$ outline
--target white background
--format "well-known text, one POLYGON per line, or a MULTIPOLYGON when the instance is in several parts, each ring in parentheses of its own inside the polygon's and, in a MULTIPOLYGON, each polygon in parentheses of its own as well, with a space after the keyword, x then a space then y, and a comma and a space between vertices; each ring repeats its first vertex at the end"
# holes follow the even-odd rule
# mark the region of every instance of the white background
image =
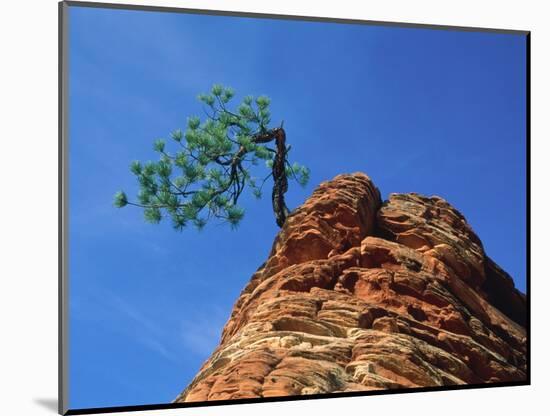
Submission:
MULTIPOLYGON (((0 263, 0 315, 1 319, 0 366, 1 388, 0 413, 10 415, 52 415, 57 395, 57 51, 57 0, 13 0, 2 2, 0 14, 0 104, 0 234, 1 238, 0 263)), ((550 16, 545 7, 546 1, 466 0, 332 1, 280 0, 202 0, 142 1, 136 0, 132 4, 162 5, 195 8, 364 19, 373 20, 532 30, 532 347, 532 386, 507 388, 278 403, 134 413, 148 415, 206 415, 309 414, 338 414, 342 412, 378 414, 437 415, 498 414, 503 415, 548 414, 544 400, 550 393, 548 315, 547 303, 550 287, 545 259, 546 235, 550 235, 546 211, 550 205, 548 189, 549 110, 548 106, 550 67, 550 16)))

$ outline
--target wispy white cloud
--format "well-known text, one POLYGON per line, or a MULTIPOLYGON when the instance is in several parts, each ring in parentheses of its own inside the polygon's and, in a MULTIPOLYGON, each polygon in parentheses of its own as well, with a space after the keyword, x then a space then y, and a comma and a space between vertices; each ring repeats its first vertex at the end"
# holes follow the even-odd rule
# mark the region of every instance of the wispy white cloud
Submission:
POLYGON ((110 322, 109 328, 124 336, 132 339, 154 353, 174 363, 181 364, 181 353, 177 333, 177 328, 171 328, 164 323, 159 323, 145 313, 144 308, 140 308, 111 291, 107 289, 96 287, 87 291, 87 296, 73 297, 71 310, 73 319, 97 322, 103 326, 106 322, 110 322))
POLYGON ((173 334, 170 333, 170 329, 163 328, 151 318, 147 316, 136 307, 117 295, 111 292, 107 292, 107 301, 116 312, 121 316, 132 323, 130 328, 137 341, 145 347, 172 362, 179 363, 178 354, 175 350, 178 346, 169 341, 173 338, 173 334))
POLYGON ((143 344, 143 345, 155 352, 156 352, 168 360, 174 362, 178 363, 180 361, 177 354, 170 350, 161 342, 160 342, 158 338, 148 337, 143 337, 138 340, 143 344))
POLYGON ((229 316, 229 312, 217 307, 195 311, 181 319, 177 318, 177 311, 166 311, 165 313, 177 319, 170 319, 159 322, 146 312, 146 307, 136 305, 110 290, 96 287, 88 289, 85 296, 80 295, 72 300, 72 307, 73 319, 93 321, 103 325, 107 320, 112 323, 109 328, 124 336, 132 339, 153 353, 173 363, 181 364, 185 355, 191 354, 203 359, 209 356, 220 341, 222 330, 229 316))
POLYGON ((128 319, 134 322, 135 325, 153 335, 158 335, 161 331, 157 324, 156 324, 150 319, 144 316, 143 313, 119 296, 109 291, 105 291, 106 299, 107 303, 120 314, 124 316, 128 319))
POLYGON ((214 349, 218 344, 220 340, 223 327, 228 317, 220 308, 214 308, 207 311, 198 312, 193 315, 188 317, 181 322, 181 339, 186 349, 205 359, 214 349))

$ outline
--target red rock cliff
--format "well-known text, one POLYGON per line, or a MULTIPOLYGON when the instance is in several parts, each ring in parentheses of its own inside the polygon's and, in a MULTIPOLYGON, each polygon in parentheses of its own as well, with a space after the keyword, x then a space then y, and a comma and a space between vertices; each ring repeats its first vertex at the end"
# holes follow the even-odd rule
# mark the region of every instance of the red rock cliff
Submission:
POLYGON ((191 383, 175 400, 180 402, 295 395, 412 387, 434 386, 526 380, 526 297, 515 289, 511 278, 487 257, 479 239, 462 215, 443 199, 412 194, 392 194, 383 205, 378 190, 366 175, 358 173, 339 177, 320 185, 308 201, 291 215, 277 237, 268 260, 253 276, 241 294, 223 331, 221 342, 191 383))

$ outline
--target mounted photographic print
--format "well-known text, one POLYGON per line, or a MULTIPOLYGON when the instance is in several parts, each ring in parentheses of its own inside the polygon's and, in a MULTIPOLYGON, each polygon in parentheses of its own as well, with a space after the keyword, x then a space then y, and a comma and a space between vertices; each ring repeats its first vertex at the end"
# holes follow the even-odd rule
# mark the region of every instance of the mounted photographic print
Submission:
POLYGON ((60 414, 76 414, 342 397, 529 384, 529 32, 154 7, 75 2, 60 2, 60 325, 60 414))

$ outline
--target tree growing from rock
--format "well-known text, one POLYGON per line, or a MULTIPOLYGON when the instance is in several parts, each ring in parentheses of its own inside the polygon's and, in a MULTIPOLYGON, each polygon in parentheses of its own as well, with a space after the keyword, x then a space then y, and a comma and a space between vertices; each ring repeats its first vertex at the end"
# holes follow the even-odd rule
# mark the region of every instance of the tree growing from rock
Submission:
POLYGON ((261 197, 264 184, 271 178, 273 185, 271 195, 273 212, 277 224, 281 228, 289 214, 284 197, 288 187, 288 180, 292 179, 305 186, 309 178, 309 169, 296 163, 292 164, 287 160, 291 147, 286 145, 286 135, 282 121, 278 127, 271 127, 270 100, 267 96, 246 96, 238 106, 232 107, 233 89, 215 84, 209 93, 199 95, 198 99, 203 103, 205 116, 203 121, 198 116, 188 117, 186 130, 177 129, 170 134, 172 151, 165 139, 155 140, 153 148, 160 158, 155 162, 133 161, 129 169, 138 179, 139 189, 136 201, 129 200, 125 192, 120 191, 115 194, 114 203, 116 207, 135 206, 143 208, 145 219, 152 223, 158 223, 164 218, 170 218, 175 229, 181 230, 190 223, 200 229, 211 219, 222 219, 235 228, 243 218, 244 210, 239 204, 239 199, 247 187, 257 198, 261 197), (263 172, 260 177, 253 176, 253 169, 262 162, 266 164, 268 173, 263 172))

